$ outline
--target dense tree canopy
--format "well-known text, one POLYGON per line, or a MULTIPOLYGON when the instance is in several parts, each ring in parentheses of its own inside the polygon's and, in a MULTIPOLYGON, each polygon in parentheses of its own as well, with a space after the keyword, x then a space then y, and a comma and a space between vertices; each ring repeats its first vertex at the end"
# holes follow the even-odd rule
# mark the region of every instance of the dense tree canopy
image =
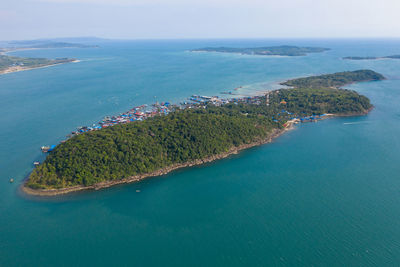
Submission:
POLYGON ((333 87, 337 88, 348 84, 356 82, 369 81, 376 81, 385 79, 385 77, 378 73, 371 70, 358 70, 354 71, 339 72, 332 74, 321 75, 302 78, 292 79, 281 84, 294 87, 301 88, 310 88, 333 87))
POLYGON ((50 153, 43 164, 37 166, 31 174, 26 185, 34 189, 43 188, 62 188, 77 185, 89 186, 100 182, 121 179, 134 175, 148 173, 176 163, 182 163, 215 155, 228 151, 232 147, 265 139, 274 128, 280 128, 289 118, 326 113, 351 114, 361 114, 371 107, 369 100, 353 91, 337 89, 284 89, 271 92, 266 96, 259 98, 258 104, 251 104, 243 102, 226 104, 222 106, 209 105, 193 109, 177 110, 165 116, 157 116, 141 122, 132 122, 78 135, 57 146, 54 151, 50 153))
POLYGON ((285 105, 287 110, 299 116, 302 114, 322 114, 326 113, 346 115, 347 114, 358 114, 367 112, 372 106, 368 98, 354 91, 342 89, 333 89, 325 88, 315 89, 311 88, 301 89, 296 88, 288 90, 283 89, 278 91, 278 99, 283 99, 286 103, 285 105))

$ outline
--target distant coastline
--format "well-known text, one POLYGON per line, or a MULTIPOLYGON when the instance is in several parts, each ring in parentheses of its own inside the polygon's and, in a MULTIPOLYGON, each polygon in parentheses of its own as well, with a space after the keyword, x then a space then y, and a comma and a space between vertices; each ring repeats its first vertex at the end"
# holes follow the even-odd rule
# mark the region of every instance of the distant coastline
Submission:
POLYGON ((63 64, 70 63, 78 63, 81 61, 77 59, 71 59, 68 61, 57 63, 56 63, 40 66, 25 67, 17 66, 9 67, 6 69, 0 70, 0 75, 10 74, 11 73, 25 71, 37 69, 50 67, 63 64))
POLYGON ((348 60, 375 60, 392 59, 400 59, 400 55, 391 55, 389 56, 373 57, 369 57, 352 56, 344 57, 341 59, 348 60))
POLYGON ((271 56, 280 56, 284 57, 301 56, 305 56, 310 53, 319 53, 324 52, 330 50, 329 48, 317 47, 303 47, 283 45, 281 46, 259 47, 247 48, 221 47, 208 47, 189 50, 192 52, 209 52, 230 53, 246 55, 271 56))
POLYGON ((71 63, 77 63, 81 60, 70 58, 48 59, 44 58, 32 58, 12 56, 8 55, 8 53, 29 50, 47 49, 68 48, 95 48, 99 46, 95 45, 85 45, 72 43, 54 42, 37 43, 33 42, 28 46, 16 46, 0 48, 0 75, 23 71, 36 69, 54 66, 62 64, 71 63))

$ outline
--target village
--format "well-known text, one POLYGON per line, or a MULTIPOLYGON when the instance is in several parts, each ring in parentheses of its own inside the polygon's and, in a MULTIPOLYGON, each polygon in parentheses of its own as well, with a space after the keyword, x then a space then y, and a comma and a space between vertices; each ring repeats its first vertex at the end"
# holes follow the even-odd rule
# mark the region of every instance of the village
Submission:
MULTIPOLYGON (((167 102, 156 103, 149 106, 146 104, 134 107, 128 111, 115 116, 107 116, 103 118, 103 120, 91 126, 81 126, 67 135, 67 139, 71 138, 74 136, 89 132, 98 130, 120 124, 124 124, 136 121, 142 121, 155 116, 160 116, 167 115, 171 112, 178 109, 184 109, 207 108, 207 105, 221 106, 231 103, 237 104, 240 103, 260 105, 262 101, 266 101, 266 105, 270 106, 270 94, 276 93, 276 91, 268 91, 265 96, 265 100, 262 100, 263 96, 252 96, 228 98, 221 98, 218 96, 209 96, 193 95, 186 101, 181 102, 178 106, 167 102)), ((282 123, 283 127, 289 128, 298 123, 318 121, 332 114, 313 115, 311 116, 297 117, 284 109, 282 109, 276 115, 272 117, 272 120, 277 123, 282 123)), ((42 146, 40 150, 44 153, 52 152, 55 149, 56 145, 52 145, 50 146, 42 146)), ((287 102, 283 99, 280 103, 283 108, 286 106, 287 102)), ((39 163, 35 161, 35 165, 39 165, 39 163)), ((61 143, 65 142, 67 140, 63 140, 61 143)))

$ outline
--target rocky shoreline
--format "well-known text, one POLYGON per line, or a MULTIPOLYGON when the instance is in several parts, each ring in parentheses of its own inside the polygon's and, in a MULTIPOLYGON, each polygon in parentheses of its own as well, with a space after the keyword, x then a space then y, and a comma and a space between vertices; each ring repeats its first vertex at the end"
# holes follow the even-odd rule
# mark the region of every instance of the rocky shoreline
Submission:
POLYGON ((129 183, 137 182, 146 178, 151 177, 159 176, 167 174, 172 171, 182 168, 205 164, 217 160, 222 159, 234 154, 238 154, 239 151, 264 144, 269 143, 287 131, 294 128, 291 124, 290 126, 283 129, 273 129, 267 138, 247 144, 244 144, 237 147, 232 147, 229 151, 216 155, 211 156, 203 159, 200 159, 189 162, 171 165, 153 172, 144 174, 137 175, 114 181, 108 181, 102 182, 89 186, 77 186, 59 189, 33 189, 26 186, 26 180, 21 186, 21 191, 26 194, 30 195, 39 196, 54 196, 67 194, 79 191, 88 190, 97 190, 110 187, 115 185, 129 183))

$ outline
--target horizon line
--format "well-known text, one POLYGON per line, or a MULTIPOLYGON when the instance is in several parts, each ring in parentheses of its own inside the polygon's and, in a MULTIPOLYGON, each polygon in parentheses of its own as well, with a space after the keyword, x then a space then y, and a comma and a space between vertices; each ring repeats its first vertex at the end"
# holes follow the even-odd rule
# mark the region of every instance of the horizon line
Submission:
POLYGON ((350 40, 356 40, 365 39, 363 40, 372 39, 387 39, 400 39, 400 36, 396 37, 392 36, 370 37, 372 36, 358 37, 296 37, 196 37, 180 38, 176 37, 160 38, 114 38, 91 36, 65 36, 63 37, 41 37, 25 39, 1 39, 0 42, 26 41, 40 41, 60 39, 97 39, 105 41, 146 41, 150 40, 152 41, 181 40, 300 40, 304 39, 311 40, 337 40, 341 39, 350 40))

